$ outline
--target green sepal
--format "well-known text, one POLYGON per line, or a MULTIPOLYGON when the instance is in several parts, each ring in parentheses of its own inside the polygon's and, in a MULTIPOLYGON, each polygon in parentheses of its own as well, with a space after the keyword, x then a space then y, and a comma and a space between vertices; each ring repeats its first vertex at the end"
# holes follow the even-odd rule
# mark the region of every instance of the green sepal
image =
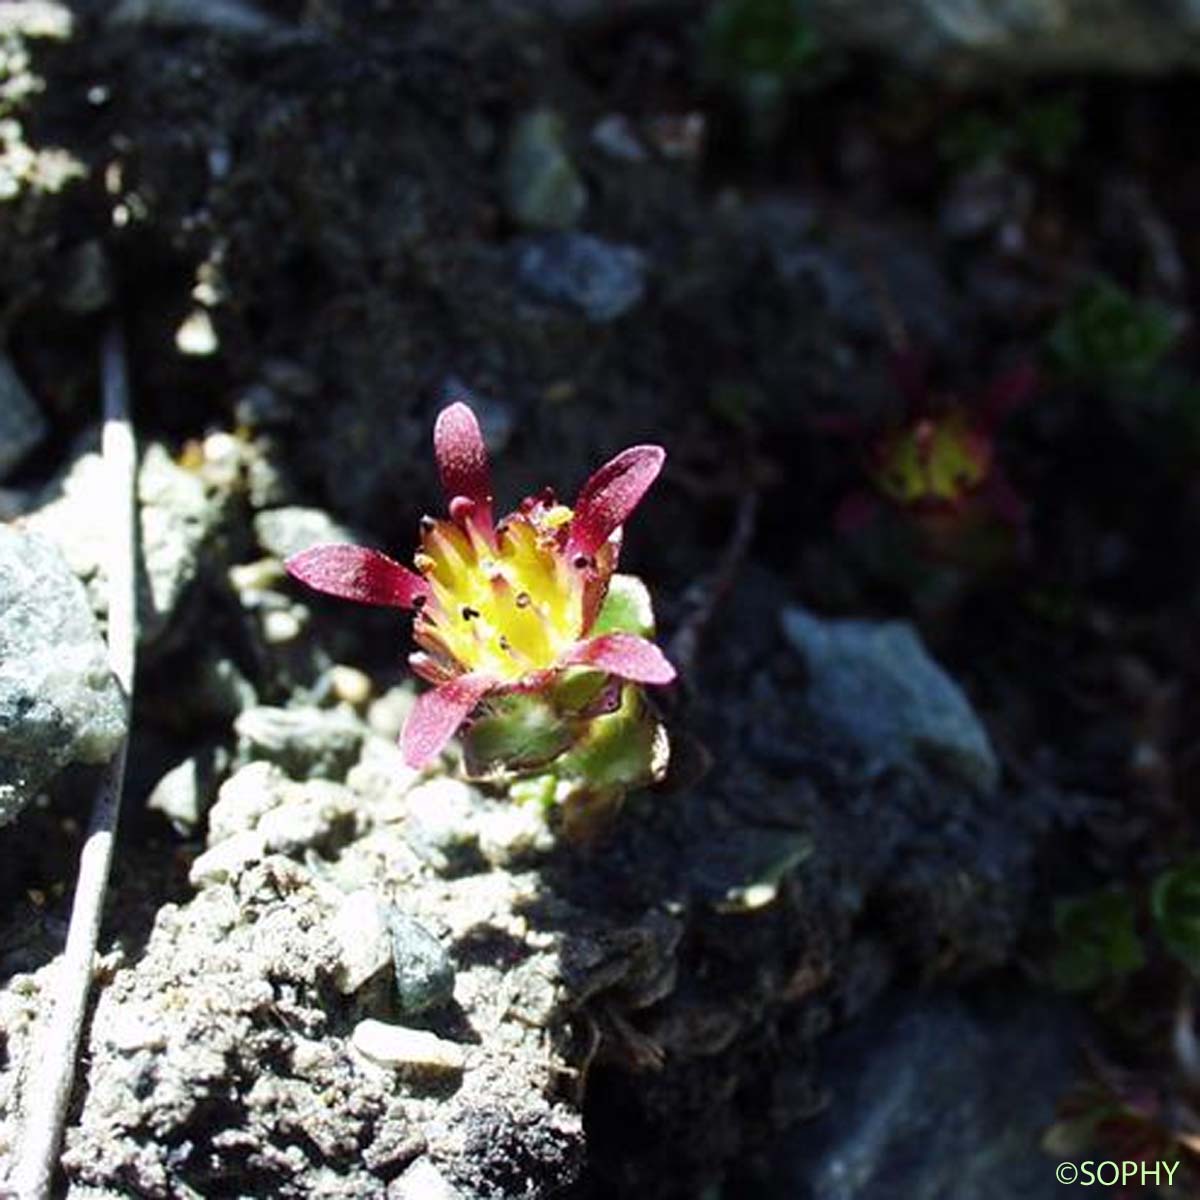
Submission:
POLYGON ((565 717, 581 714, 598 700, 609 680, 605 673, 588 667, 572 667, 562 672, 549 694, 551 702, 556 711, 565 717))
POLYGON ((555 769, 559 776, 587 787, 627 790, 643 786, 662 778, 665 773, 669 752, 665 732, 649 711, 641 692, 635 685, 623 686, 620 706, 615 713, 590 718, 586 730, 570 751, 561 757, 555 769))
POLYGON ((640 578, 632 575, 613 574, 605 599, 589 636, 619 632, 653 639, 655 632, 655 620, 650 593, 640 578))
POLYGON ((543 766, 562 754, 574 741, 574 732, 570 724, 564 720, 548 696, 541 694, 514 693, 493 699, 489 705, 489 713, 474 722, 463 738, 464 753, 470 775, 481 776, 501 771, 523 771, 543 766))

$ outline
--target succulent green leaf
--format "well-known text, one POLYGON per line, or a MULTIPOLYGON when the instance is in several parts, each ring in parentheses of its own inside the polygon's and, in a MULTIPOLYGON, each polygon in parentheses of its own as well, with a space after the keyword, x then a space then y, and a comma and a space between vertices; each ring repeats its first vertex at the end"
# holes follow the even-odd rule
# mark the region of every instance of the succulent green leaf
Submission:
POLYGON ((604 672, 585 667, 567 669, 563 672, 554 687, 551 699, 556 710, 563 714, 578 714, 597 701, 609 679, 604 672))
POLYGON ((652 639, 655 633, 655 621, 650 593, 639 577, 625 574, 614 574, 611 580, 607 594, 590 636, 621 632, 652 639))
POLYGON ((464 748, 471 773, 481 775, 497 770, 511 771, 532 769, 552 761, 571 745, 575 735, 570 723, 562 718, 547 698, 538 694, 513 694, 494 701, 489 714, 475 721, 463 739, 464 748))
POLYGON ((1138 299, 1110 280, 1098 279, 1077 293, 1051 332, 1048 341, 1048 350, 1055 363, 1068 374, 1078 379, 1143 378, 1155 368, 1176 343, 1177 332, 1170 313, 1162 305, 1138 299))
POLYGON ((615 713, 594 718, 588 722, 587 732, 560 762, 558 769, 561 776, 580 780, 591 787, 629 789, 644 786, 663 776, 668 755, 665 732, 649 711, 639 690, 628 684, 623 690, 621 706, 615 713))

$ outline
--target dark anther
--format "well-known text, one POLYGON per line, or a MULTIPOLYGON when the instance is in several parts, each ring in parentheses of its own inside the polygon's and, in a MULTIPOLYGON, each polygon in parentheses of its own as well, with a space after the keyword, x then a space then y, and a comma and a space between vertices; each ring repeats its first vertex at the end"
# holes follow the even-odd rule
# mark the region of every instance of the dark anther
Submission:
POLYGON ((574 557, 573 562, 573 566, 577 569, 581 570, 593 566, 593 560, 587 555, 580 554, 574 557))
POLYGON ((469 606, 463 605, 461 612, 463 619, 468 621, 477 618, 481 615, 479 611, 469 606))
POLYGON ((419 524, 422 531, 427 533, 433 531, 436 527, 436 520, 430 516, 426 515, 421 517, 419 524))
POLYGON ((526 592, 519 592, 515 599, 516 607, 523 609, 528 607, 531 603, 531 596, 526 592))
POLYGON ((425 607, 428 597, 424 594, 418 594, 413 598, 412 607, 418 612, 425 607))

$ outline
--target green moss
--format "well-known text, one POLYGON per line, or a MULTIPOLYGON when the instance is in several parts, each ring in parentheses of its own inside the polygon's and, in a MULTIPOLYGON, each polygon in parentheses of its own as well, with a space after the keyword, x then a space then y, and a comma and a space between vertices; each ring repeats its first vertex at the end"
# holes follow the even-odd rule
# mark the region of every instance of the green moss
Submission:
POLYGON ((1145 955, 1136 927, 1136 913, 1132 897, 1124 890, 1112 890, 1060 901, 1055 906, 1054 923, 1059 942, 1052 969, 1055 984, 1063 990, 1074 991, 1090 990, 1107 981, 1129 974, 1144 965, 1145 955))
POLYGON ((1080 380, 1127 379, 1145 377, 1158 366, 1177 341, 1175 325, 1168 310, 1156 303, 1137 299, 1111 280, 1100 278, 1086 285, 1078 291, 1048 336, 1047 347, 1051 360, 1066 375, 1080 380))

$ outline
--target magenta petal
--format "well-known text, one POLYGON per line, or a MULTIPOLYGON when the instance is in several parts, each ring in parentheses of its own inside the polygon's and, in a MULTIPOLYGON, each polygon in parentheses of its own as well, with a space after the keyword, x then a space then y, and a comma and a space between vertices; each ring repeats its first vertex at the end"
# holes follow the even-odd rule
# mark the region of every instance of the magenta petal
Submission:
POLYGON ((443 487, 449 501, 462 496, 474 503, 478 514, 487 527, 491 526, 491 488, 488 455, 477 419, 467 403, 458 401, 443 409, 436 421, 434 433, 435 454, 443 487))
POLYGON ((464 674, 442 684, 418 697, 406 721, 401 736, 401 747, 404 760, 410 767, 421 768, 437 756, 485 694, 492 689, 496 681, 489 676, 478 674, 464 674))
POLYGON ((585 484, 575 504, 568 545, 568 554, 592 555, 631 514, 660 472, 665 460, 665 451, 658 445, 640 445, 625 450, 596 471, 585 484))
POLYGON ((662 685, 671 683, 676 677, 675 669, 656 644, 644 638, 624 633, 612 633, 576 644, 561 661, 561 665, 590 666, 633 682, 662 685))
POLYGON ((312 547, 289 558, 284 565, 290 574, 316 591, 361 603, 409 608, 421 597, 428 595, 429 586, 421 576, 376 550, 349 544, 324 544, 312 547))

